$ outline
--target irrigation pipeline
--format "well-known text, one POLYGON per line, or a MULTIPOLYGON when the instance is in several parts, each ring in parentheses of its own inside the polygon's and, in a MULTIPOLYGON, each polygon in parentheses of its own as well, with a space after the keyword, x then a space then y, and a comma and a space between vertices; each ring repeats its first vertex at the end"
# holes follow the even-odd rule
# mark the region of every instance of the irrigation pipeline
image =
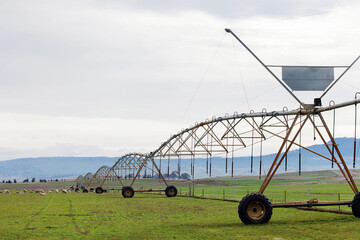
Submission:
POLYGON ((360 103, 360 99, 354 99, 356 100, 349 101, 342 103, 329 106, 321 107, 315 107, 311 104, 308 105, 304 104, 306 108, 301 108, 296 110, 286 111, 259 112, 255 112, 236 114, 229 116, 221 117, 199 123, 192 127, 183 130, 177 134, 171 136, 170 139, 163 143, 161 145, 159 148, 149 154, 148 157, 151 158, 157 156, 160 151, 168 144, 173 140, 178 138, 182 135, 189 132, 193 131, 200 127, 228 120, 241 119, 250 118, 252 119, 260 117, 264 118, 265 117, 293 116, 298 114, 303 115, 315 115, 319 113, 328 111, 360 103))
POLYGON ((317 208, 301 207, 296 208, 299 210, 310 211, 325 212, 338 214, 347 215, 354 215, 350 212, 342 211, 338 210, 334 210, 322 209, 317 208))
MULTIPOLYGON (((287 208, 295 208, 299 210, 308 211, 326 212, 331 213, 346 215, 354 215, 350 212, 338 210, 333 210, 321 208, 317 208, 315 207, 324 206, 341 206, 339 205, 347 206, 351 205, 351 201, 341 201, 339 202, 328 202, 323 204, 321 203, 310 204, 309 202, 299 202, 298 205, 290 204, 289 203, 287 207, 285 203, 273 203, 272 206, 274 208, 287 208)), ((210 200, 221 201, 239 203, 239 200, 233 199, 222 198, 208 197, 193 195, 191 194, 187 195, 185 195, 180 194, 177 196, 182 197, 201 199, 210 200)), ((162 193, 158 193, 154 193, 151 194, 160 194, 162 193)))
MULTIPOLYGON (((354 100, 338 104, 334 104, 323 107, 303 104, 299 109, 289 111, 285 108, 281 111, 275 111, 269 112, 265 111, 228 115, 198 123, 191 127, 187 128, 172 136, 158 148, 154 151, 148 154, 136 153, 130 153, 123 156, 110 168, 106 166, 102 166, 95 175, 88 173, 85 177, 79 176, 77 182, 84 184, 89 185, 95 181, 102 180, 101 186, 108 178, 115 177, 120 180, 122 176, 122 172, 128 171, 128 177, 133 179, 132 185, 143 169, 151 171, 151 175, 156 174, 167 184, 163 175, 155 163, 154 159, 168 157, 169 162, 171 157, 177 157, 178 160, 183 156, 189 156, 193 159, 197 155, 206 155, 208 160, 210 156, 210 166, 207 165, 209 173, 211 174, 211 160, 214 154, 232 153, 232 160, 237 147, 244 148, 263 141, 272 137, 279 137, 279 134, 264 128, 269 127, 282 127, 280 133, 286 132, 288 135, 290 116, 294 116, 293 125, 296 121, 296 118, 302 115, 309 116, 317 116, 321 117, 321 113, 360 103, 360 98, 355 98, 354 100), (239 124, 246 124, 246 133, 251 136, 243 136, 236 127, 241 128, 239 124), (222 132, 220 136, 214 127, 222 127, 222 132), (148 167, 149 162, 155 167, 148 167), (265 136, 265 132, 272 135, 265 136), (255 139, 260 139, 256 143, 255 139), (230 137, 232 141, 228 141, 230 137), (236 138, 237 142, 233 142, 236 138)), ((233 175, 233 163, 232 161, 231 172, 233 175)), ((192 177, 193 175, 194 166, 192 166, 192 177)), ((286 142, 286 148, 291 147, 291 143, 288 147, 286 142)))

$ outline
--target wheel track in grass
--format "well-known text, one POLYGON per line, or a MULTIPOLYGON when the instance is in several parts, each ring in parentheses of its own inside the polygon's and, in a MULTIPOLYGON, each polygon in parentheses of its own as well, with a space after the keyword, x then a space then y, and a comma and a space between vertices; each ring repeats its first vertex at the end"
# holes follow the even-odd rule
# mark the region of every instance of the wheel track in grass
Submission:
POLYGON ((44 211, 48 206, 52 200, 52 195, 47 195, 50 196, 46 198, 45 203, 39 210, 32 215, 31 214, 31 218, 27 223, 25 227, 25 230, 34 230, 37 228, 31 228, 30 226, 40 214, 42 214, 44 211))
POLYGON ((73 208, 72 201, 69 197, 68 195, 67 198, 69 202, 69 214, 68 216, 72 217, 72 222, 74 226, 76 232, 83 234, 81 235, 86 235, 90 232, 89 230, 81 231, 78 225, 77 226, 75 215, 73 213, 73 208))

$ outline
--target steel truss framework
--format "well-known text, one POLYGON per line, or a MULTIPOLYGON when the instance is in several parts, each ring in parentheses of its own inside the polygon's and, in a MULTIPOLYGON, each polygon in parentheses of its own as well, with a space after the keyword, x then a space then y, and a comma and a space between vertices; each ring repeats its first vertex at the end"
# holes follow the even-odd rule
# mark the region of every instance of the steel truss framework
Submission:
POLYGON ((88 185, 89 185, 89 184, 92 180, 94 176, 91 172, 89 172, 84 176, 81 175, 77 177, 76 182, 76 191, 80 190, 79 189, 79 188, 83 188, 88 185))
MULTIPOLYGON (((257 194, 250 197, 259 199, 249 204, 259 211, 265 212, 266 201, 273 207, 317 206, 338 205, 351 205, 360 207, 359 191, 328 125, 323 117, 323 113, 348 106, 357 105, 360 101, 356 93, 355 100, 338 104, 333 104, 326 107, 311 105, 290 111, 285 110, 269 112, 264 111, 239 114, 217 118, 199 123, 172 136, 154 151, 148 154, 133 153, 124 155, 111 167, 103 166, 94 174, 88 173, 83 177, 79 175, 78 180, 82 185, 90 187, 91 184, 103 187, 106 180, 118 180, 122 184, 123 197, 132 197, 136 191, 131 188, 143 169, 147 169, 159 175, 167 187, 164 192, 169 196, 176 196, 176 191, 173 186, 169 186, 157 165, 154 159, 164 158, 173 159, 190 158, 194 159, 200 156, 213 156, 221 154, 226 155, 231 154, 240 149, 249 147, 275 137, 280 140, 281 144, 273 161, 257 194), (301 148, 331 162, 337 166, 355 195, 354 201, 322 202, 282 203, 271 204, 267 199, 263 204, 255 204, 267 198, 263 195, 268 185, 290 150, 294 146, 301 148), (312 127, 328 151, 328 155, 324 155, 308 148, 297 141, 301 132, 307 124, 312 127), (127 174, 133 178, 130 186, 124 186, 121 178, 127 174), (150 168, 148 164, 153 164, 155 169, 150 168), (175 194, 171 195, 171 189, 175 194)), ((267 219, 260 214, 259 216, 248 209, 240 209, 242 202, 239 204, 239 216, 244 223, 263 223, 268 221, 271 216, 267 219), (241 216, 240 212, 246 212, 252 220, 248 221, 241 216), (260 220, 253 220, 259 218, 260 220)), ((355 216, 360 217, 360 213, 354 212, 355 216)), ((97 194, 103 191, 96 189, 97 194)))
POLYGON ((76 185, 79 186, 82 184, 84 176, 83 178, 83 175, 79 175, 76 180, 76 185))
MULTIPOLYGON (((132 186, 138 176, 140 172, 136 174, 140 169, 146 169, 151 172, 159 175, 163 180, 168 187, 165 179, 161 173, 155 162, 153 158, 151 158, 147 155, 139 153, 131 153, 123 156, 118 159, 112 167, 104 166, 100 167, 96 173, 92 175, 92 179, 86 183, 87 188, 94 186, 103 187, 106 182, 115 181, 119 181, 122 186, 125 186, 121 179, 133 179, 132 186), (149 163, 154 163, 155 169, 148 167, 149 163)), ((82 184, 85 180, 81 180, 82 184)))
MULTIPOLYGON (((237 149, 244 148, 251 146, 261 141, 274 137, 280 138, 282 143, 259 192, 263 193, 284 159, 287 153, 293 145, 297 146, 336 164, 353 191, 358 194, 358 190, 349 170, 340 151, 322 114, 324 112, 359 103, 360 99, 356 99, 352 101, 336 105, 326 107, 304 108, 292 111, 250 113, 248 114, 240 114, 214 119, 197 124, 193 127, 188 128, 175 135, 171 136, 169 140, 165 142, 156 150, 148 155, 148 158, 154 158, 179 157, 186 156, 195 157, 201 155, 210 156, 221 153, 227 154, 237 149), (303 128, 307 124, 311 124, 319 136, 329 152, 329 156, 325 156, 295 142, 303 128), (331 146, 326 143, 330 140, 331 146), (303 115, 303 119, 299 118, 303 115)), ((138 174, 144 166, 145 168, 145 161, 138 170, 138 174)))
MULTIPOLYGON (((131 197, 135 194, 132 187, 142 170, 149 170, 159 175, 167 187, 165 191, 167 196, 176 196, 177 190, 173 186, 169 186, 157 165, 153 159, 176 159, 187 158, 194 159, 200 156, 212 157, 216 155, 233 155, 235 151, 262 143, 270 138, 277 138, 281 143, 273 161, 258 192, 245 196, 239 205, 239 217, 245 223, 266 223, 271 217, 273 207, 313 206, 336 205, 352 205, 354 215, 360 218, 360 193, 343 157, 331 131, 323 116, 323 113, 348 106, 355 105, 355 109, 360 100, 357 93, 354 100, 338 104, 333 104, 325 107, 321 106, 321 98, 349 69, 360 57, 360 56, 330 85, 319 99, 315 99, 313 104, 305 104, 299 100, 287 86, 255 55, 229 28, 225 30, 230 33, 259 61, 300 104, 300 109, 288 111, 286 107, 281 111, 266 111, 227 115, 223 117, 204 121, 173 135, 158 148, 149 154, 133 153, 122 156, 111 168, 103 166, 93 175, 89 173, 83 177, 79 176, 78 181, 82 183, 103 185, 107 179, 115 179, 120 181, 124 197, 131 197), (337 166, 355 195, 354 201, 324 202, 320 203, 316 201, 299 203, 280 203, 272 204, 263 194, 271 180, 285 159, 290 149, 295 146, 301 148, 329 161, 337 166), (303 146, 298 140, 305 125, 310 125, 321 140, 328 152, 327 156, 303 146), (121 180, 122 176, 131 176, 133 180, 129 186, 125 186, 121 180), (155 169, 150 168, 148 164, 153 164, 155 169)), ((191 171, 193 176, 194 165, 192 160, 191 171)), ((178 164, 178 172, 180 173, 180 164, 178 164)), ((210 177, 211 175, 211 161, 210 163, 210 177)))
POLYGON ((123 155, 112 167, 102 166, 95 174, 87 173, 85 177, 79 176, 77 181, 89 187, 91 185, 103 186, 106 180, 117 180, 123 185, 121 178, 127 175, 133 178, 132 185, 139 176, 140 172, 145 168, 159 175, 167 186, 166 181, 154 160, 157 158, 162 158, 181 159, 182 157, 189 158, 196 158, 202 156, 213 156, 221 154, 231 154, 235 151, 252 146, 273 137, 281 139, 282 143, 274 160, 266 176, 263 184, 259 191, 260 193, 264 192, 267 186, 283 161, 288 151, 294 146, 299 147, 327 160, 335 163, 354 192, 358 192, 356 185, 326 122, 322 114, 324 112, 356 104, 360 102, 360 98, 355 100, 339 104, 326 107, 315 107, 311 106, 308 109, 302 108, 290 111, 285 110, 269 112, 264 111, 256 113, 255 112, 238 114, 217 118, 199 123, 192 127, 183 130, 177 134, 173 135, 157 149, 149 154, 134 153, 123 155), (301 131, 306 124, 310 124, 319 136, 329 152, 329 156, 325 156, 310 149, 296 142, 301 131), (155 169, 149 168, 149 163, 154 164, 155 169), (331 145, 327 144, 328 140, 333 143, 331 145))
POLYGON ((88 183, 87 187, 90 188, 91 185, 98 186, 102 186, 106 180, 112 180, 111 178, 109 179, 108 176, 112 170, 110 167, 106 166, 101 166, 93 176, 89 183, 88 183))

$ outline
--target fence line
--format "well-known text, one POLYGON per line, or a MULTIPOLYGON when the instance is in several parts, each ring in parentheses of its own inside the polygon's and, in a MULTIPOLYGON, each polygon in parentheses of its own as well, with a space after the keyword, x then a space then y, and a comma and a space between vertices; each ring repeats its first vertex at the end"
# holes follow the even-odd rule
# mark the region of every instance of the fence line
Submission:
MULTIPOLYGON (((313 198, 319 198, 320 201, 333 201, 348 200, 352 200, 354 194, 348 193, 325 193, 313 192, 309 188, 307 192, 302 192, 298 191, 294 192, 285 190, 281 191, 266 192, 265 194, 269 199, 272 203, 281 202, 288 202, 305 201, 309 200, 313 198)), ((225 188, 213 187, 212 188, 206 187, 197 187, 193 184, 188 186, 189 190, 184 192, 180 187, 178 194, 181 196, 198 198, 205 199, 225 200, 226 201, 238 202, 246 195, 250 193, 250 190, 238 190, 234 185, 233 190, 229 187, 225 188)), ((341 206, 336 206, 340 211, 341 206)))

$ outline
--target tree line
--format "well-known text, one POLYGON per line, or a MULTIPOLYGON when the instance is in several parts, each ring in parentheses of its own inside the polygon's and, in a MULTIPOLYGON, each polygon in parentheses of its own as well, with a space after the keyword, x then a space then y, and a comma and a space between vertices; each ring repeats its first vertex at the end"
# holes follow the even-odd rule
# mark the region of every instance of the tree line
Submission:
MULTIPOLYGON (((36 182, 36 179, 34 178, 33 177, 30 181, 29 178, 25 179, 21 182, 26 183, 32 182, 32 183, 36 182)), ((10 180, 3 180, 2 183, 17 183, 19 182, 15 179, 12 180, 14 181, 10 180)), ((47 182, 49 181, 53 182, 53 181, 57 182, 60 180, 58 179, 53 180, 39 179, 39 182, 47 182)))

